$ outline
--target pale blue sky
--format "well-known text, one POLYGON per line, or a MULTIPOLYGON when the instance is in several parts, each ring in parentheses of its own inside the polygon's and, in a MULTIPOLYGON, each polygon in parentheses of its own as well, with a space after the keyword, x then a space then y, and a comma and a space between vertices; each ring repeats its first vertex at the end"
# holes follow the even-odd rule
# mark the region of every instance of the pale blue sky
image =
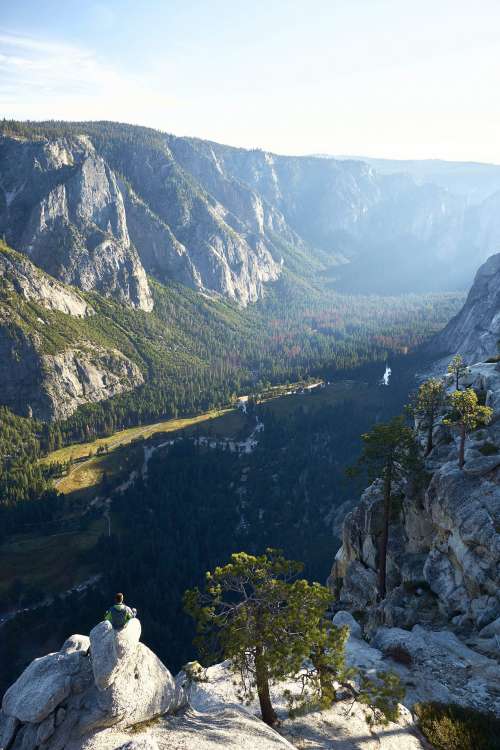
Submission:
POLYGON ((153 126, 181 135, 192 135, 247 147, 259 147, 283 153, 349 153, 398 158, 438 158, 500 162, 500 0, 199 0, 107 0, 19 0, 0 7, 0 114, 10 118, 113 119, 153 126))

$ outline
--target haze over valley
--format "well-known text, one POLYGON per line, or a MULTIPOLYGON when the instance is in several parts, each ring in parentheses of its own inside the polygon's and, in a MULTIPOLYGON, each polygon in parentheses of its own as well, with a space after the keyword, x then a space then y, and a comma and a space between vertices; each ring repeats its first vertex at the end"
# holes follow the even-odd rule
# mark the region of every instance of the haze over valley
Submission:
POLYGON ((411 22, 393 0, 324 3, 307 12, 300 2, 257 5, 145 2, 141 11, 127 0, 59 7, 47 0, 45 10, 6 8, 0 27, 0 345, 0 750, 185 750, 298 748, 362 750, 493 750, 500 726, 500 159, 493 134, 497 7, 485 0, 489 13, 445 0, 449 13, 425 2, 411 22))

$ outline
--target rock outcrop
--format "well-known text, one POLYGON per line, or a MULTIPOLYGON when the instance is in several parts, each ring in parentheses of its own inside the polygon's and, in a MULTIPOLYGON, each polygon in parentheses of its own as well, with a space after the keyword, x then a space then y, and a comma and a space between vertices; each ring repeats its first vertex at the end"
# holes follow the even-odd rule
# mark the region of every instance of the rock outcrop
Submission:
POLYGON ((75 317, 85 317, 93 312, 91 306, 74 290, 58 282, 51 276, 43 272, 21 254, 11 250, 0 243, 0 282, 3 286, 2 296, 11 292, 20 295, 24 300, 36 302, 48 310, 56 310, 75 317))
POLYGON ((46 353, 40 336, 35 332, 27 332, 15 322, 9 309, 3 309, 0 303, 0 381, 2 385, 2 403, 21 415, 34 417, 46 421, 68 418, 81 404, 99 401, 133 389, 145 381, 138 366, 116 349, 109 349, 84 340, 59 352, 46 353))
MULTIPOLYGON (((484 654, 500 661, 500 641, 498 637, 500 609, 500 367, 497 363, 473 365, 462 381, 463 387, 472 387, 495 412, 491 424, 471 433, 467 440, 464 468, 458 466, 458 436, 440 420, 434 430, 434 448, 424 462, 430 478, 425 487, 409 483, 402 487, 401 508, 391 523, 387 564, 387 595, 383 601, 377 602, 377 576, 382 510, 382 487, 379 479, 365 491, 357 508, 347 515, 344 522, 342 546, 337 554, 329 584, 350 611, 364 611, 365 634, 373 635, 378 627, 411 629, 420 628, 421 643, 425 642, 424 626, 429 630, 428 637, 433 638, 431 630, 447 628, 450 640, 453 632, 476 651, 478 665, 484 654)), ((452 390, 452 377, 446 376, 446 385, 452 390)), ((421 441, 425 446, 425 425, 422 425, 421 441)))
POLYGON ((41 746, 46 750, 60 750, 94 746, 100 730, 113 728, 114 741, 111 747, 119 747, 124 743, 116 742, 116 734, 128 728, 178 710, 185 705, 186 699, 184 688, 154 654, 140 641, 140 622, 134 621, 120 632, 114 631, 108 622, 99 623, 89 637, 76 635, 66 641, 60 651, 33 661, 4 695, 0 717, 0 747, 4 750, 32 750, 41 746))
POLYGON ((497 344, 500 340, 500 253, 491 256, 478 271, 463 308, 432 341, 427 349, 437 355, 460 353, 465 361, 470 364, 482 361, 498 354, 497 344))
POLYGON ((115 632, 107 621, 99 623, 88 636, 76 635, 69 637, 59 652, 34 660, 4 695, 0 717, 0 750, 208 750, 223 746, 229 750, 273 750, 277 748, 301 748, 312 743, 317 750, 327 750, 333 746, 346 750, 421 750, 428 747, 414 723, 411 710, 418 701, 442 701, 500 712, 499 672, 495 661, 468 648, 446 629, 430 633, 417 625, 410 631, 397 628, 378 628, 370 645, 363 639, 361 625, 346 611, 335 614, 334 625, 348 625, 350 633, 346 646, 346 664, 371 677, 388 670, 396 674, 407 691, 396 723, 368 725, 365 706, 339 691, 338 700, 328 709, 303 711, 292 720, 288 714, 288 695, 300 693, 300 682, 288 681, 271 685, 271 699, 281 722, 275 730, 262 722, 256 696, 243 706, 229 661, 203 670, 196 662, 189 665, 174 678, 153 652, 140 642, 141 625, 134 619, 121 631, 115 632))
MULTIPOLYGON (((366 750, 422 750, 424 746, 407 710, 401 706, 400 723, 368 729, 362 705, 342 699, 327 711, 311 711, 292 721, 288 717, 286 690, 296 691, 299 683, 286 683, 272 686, 272 700, 282 722, 276 731, 262 722, 257 700, 243 706, 238 696, 233 674, 228 662, 200 671, 180 672, 175 679, 155 655, 140 642, 141 627, 138 620, 133 620, 121 631, 116 633, 108 622, 99 623, 90 633, 90 638, 76 634, 67 640, 60 651, 33 661, 4 695, 0 717, 0 750, 159 750, 206 750, 223 746, 231 750, 268 750, 299 747, 313 739, 318 750, 330 748, 334 736, 343 750, 357 750, 361 736, 366 750)), ((359 625, 346 613, 341 613, 336 621, 350 624, 351 632, 348 647, 349 664, 377 672, 384 660, 383 652, 370 647, 360 639, 359 625)))

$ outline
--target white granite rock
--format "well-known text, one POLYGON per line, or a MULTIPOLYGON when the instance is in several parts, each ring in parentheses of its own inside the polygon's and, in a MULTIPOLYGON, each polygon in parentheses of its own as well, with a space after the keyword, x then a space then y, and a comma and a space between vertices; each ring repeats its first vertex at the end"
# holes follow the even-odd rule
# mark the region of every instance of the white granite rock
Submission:
POLYGON ((63 700, 69 696, 71 688, 71 676, 77 673, 80 667, 80 653, 69 654, 53 653, 33 661, 4 695, 2 703, 2 709, 7 715, 16 717, 20 722, 38 723, 44 720, 63 700))
POLYGON ((338 611, 332 619, 332 622, 335 626, 340 627, 347 626, 349 629, 349 635, 356 638, 361 638, 362 634, 362 630, 360 625, 350 613, 346 611, 338 611))

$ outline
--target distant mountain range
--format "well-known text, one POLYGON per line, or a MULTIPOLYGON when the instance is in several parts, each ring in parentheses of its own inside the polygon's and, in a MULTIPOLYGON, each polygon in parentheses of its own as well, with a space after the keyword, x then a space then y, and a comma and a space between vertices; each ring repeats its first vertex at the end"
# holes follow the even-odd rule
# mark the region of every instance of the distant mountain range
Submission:
POLYGON ((407 174, 419 183, 431 183, 458 195, 464 196, 470 204, 479 204, 500 190, 500 165, 476 162, 457 162, 435 159, 413 160, 398 160, 377 158, 362 156, 337 156, 324 158, 333 158, 343 160, 359 160, 368 164, 381 174, 407 174))
POLYGON ((377 293, 417 292, 468 288, 479 265, 500 247, 500 166, 430 162, 401 162, 281 156, 258 150, 239 149, 197 139, 177 137, 149 129, 114 123, 15 123, 4 121, 0 133, 0 231, 10 246, 23 253, 52 276, 85 290, 93 289, 144 310, 151 309, 152 301, 147 276, 178 281, 204 293, 222 295, 243 305, 256 301, 284 269, 342 291, 377 293))
POLYGON ((177 137, 145 128, 109 122, 65 122, 25 123, 2 121, 0 133, 0 401, 20 414, 48 420, 68 419, 80 406, 93 404, 95 430, 221 403, 242 385, 272 375, 273 379, 301 377, 326 362, 348 368, 401 349, 400 334, 410 342, 421 341, 455 313, 457 299, 397 298, 402 293, 446 292, 468 288, 479 265, 500 246, 500 196, 491 174, 489 194, 479 166, 469 174, 471 195, 381 165, 380 169, 362 161, 312 157, 292 157, 230 147, 198 139, 177 137), (97 403, 111 399, 121 407, 97 408, 97 403), (383 302, 370 297, 376 293, 394 297, 383 302), (125 395, 140 390, 141 399, 125 395))

